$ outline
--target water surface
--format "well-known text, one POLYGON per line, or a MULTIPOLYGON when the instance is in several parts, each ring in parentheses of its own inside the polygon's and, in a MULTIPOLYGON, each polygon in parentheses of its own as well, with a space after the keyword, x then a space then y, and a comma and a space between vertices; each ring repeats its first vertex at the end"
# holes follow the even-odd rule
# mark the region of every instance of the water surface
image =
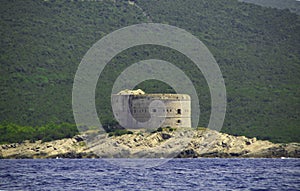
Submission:
POLYGON ((125 168, 112 164, 100 159, 40 159, 0 160, 0 190, 190 190, 293 190, 299 190, 300 186, 300 159, 215 159, 202 158, 198 159, 172 159, 162 165, 148 169, 142 168, 143 169, 125 168))

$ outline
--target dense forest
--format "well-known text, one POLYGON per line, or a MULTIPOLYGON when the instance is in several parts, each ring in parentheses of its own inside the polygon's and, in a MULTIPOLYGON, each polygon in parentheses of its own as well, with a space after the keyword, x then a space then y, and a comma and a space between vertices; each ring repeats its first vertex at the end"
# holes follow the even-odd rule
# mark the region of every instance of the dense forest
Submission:
POLYGON ((251 3, 266 7, 270 7, 280 9, 287 9, 299 15, 300 15, 300 1, 298 0, 240 0, 238 1, 244 2, 251 3))
MULTIPOLYGON (((0 104, 1 142, 10 141, 4 137, 6 133, 11 134, 12 127, 18 127, 15 133, 23 133, 21 126, 31 128, 35 138, 39 136, 39 128, 44 127, 69 125, 74 124, 72 109, 72 91, 73 79, 80 61, 91 46, 104 36, 115 30, 129 25, 146 22, 164 23, 182 28, 199 38, 211 51, 218 63, 225 79, 227 94, 227 113, 222 131, 235 135, 255 136, 261 139, 266 139, 276 142, 300 142, 300 75, 300 53, 299 16, 287 10, 281 10, 258 6, 233 0, 161 0, 136 0, 134 5, 125 0, 112 1, 16 1, 4 0, 0 8, 1 12, 0 27, 1 41, 0 52, 0 104)), ((112 116, 110 101, 110 94, 114 81, 125 68, 140 60, 153 58, 165 60, 173 63, 185 72, 192 81, 199 95, 201 112, 199 126, 207 126, 210 114, 210 94, 205 80, 200 71, 183 55, 170 49, 153 45, 147 45, 139 47, 133 47, 117 55, 106 67, 100 77, 96 92, 96 104, 99 117, 104 125, 115 123, 112 116)), ((137 86, 149 93, 160 92, 173 92, 172 88, 158 81, 152 80, 144 82, 137 86)))

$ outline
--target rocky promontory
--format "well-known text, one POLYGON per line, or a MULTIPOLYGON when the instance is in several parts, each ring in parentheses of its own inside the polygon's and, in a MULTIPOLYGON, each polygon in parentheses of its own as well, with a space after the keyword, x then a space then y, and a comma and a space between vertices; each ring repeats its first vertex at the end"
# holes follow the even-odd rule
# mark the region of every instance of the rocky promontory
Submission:
POLYGON ((110 136, 107 134, 101 134, 93 133, 93 137, 88 134, 78 135, 72 138, 46 142, 37 141, 33 143, 28 141, 20 143, 4 144, 0 146, 0 158, 58 158, 118 158, 168 158, 172 157, 177 158, 217 157, 225 158, 236 157, 242 158, 251 157, 259 158, 300 157, 300 143, 278 144, 272 143, 268 141, 257 140, 256 138, 249 138, 242 136, 235 136, 206 129, 175 129, 165 128, 160 131, 150 132, 140 130, 136 130, 131 134, 126 134, 119 136, 110 136), (84 140, 88 140, 86 143, 84 140))

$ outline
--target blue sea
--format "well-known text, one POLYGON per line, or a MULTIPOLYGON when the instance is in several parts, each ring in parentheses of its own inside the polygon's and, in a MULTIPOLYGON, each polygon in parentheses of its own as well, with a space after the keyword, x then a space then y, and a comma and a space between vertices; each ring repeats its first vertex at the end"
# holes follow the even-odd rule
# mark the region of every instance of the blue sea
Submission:
MULTIPOLYGON (((110 163, 101 159, 22 159, 0 160, 0 190, 107 190, 111 191, 116 190, 213 190, 300 190, 300 159, 229 159, 207 158, 201 158, 197 159, 172 159, 161 165, 150 168, 128 168, 110 163)), ((123 159, 118 159, 121 163, 123 159)))

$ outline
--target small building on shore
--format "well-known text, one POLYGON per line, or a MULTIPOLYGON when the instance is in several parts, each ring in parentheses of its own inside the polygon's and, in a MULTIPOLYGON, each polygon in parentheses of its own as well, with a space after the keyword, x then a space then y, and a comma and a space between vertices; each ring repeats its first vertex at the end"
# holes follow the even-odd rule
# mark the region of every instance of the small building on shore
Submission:
POLYGON ((112 104, 113 110, 115 117, 120 124, 122 126, 126 128, 136 128, 159 127, 165 127, 169 126, 174 127, 191 127, 191 99, 189 95, 185 94, 146 94, 143 90, 137 89, 139 90, 124 90, 116 94, 112 94, 112 104))

